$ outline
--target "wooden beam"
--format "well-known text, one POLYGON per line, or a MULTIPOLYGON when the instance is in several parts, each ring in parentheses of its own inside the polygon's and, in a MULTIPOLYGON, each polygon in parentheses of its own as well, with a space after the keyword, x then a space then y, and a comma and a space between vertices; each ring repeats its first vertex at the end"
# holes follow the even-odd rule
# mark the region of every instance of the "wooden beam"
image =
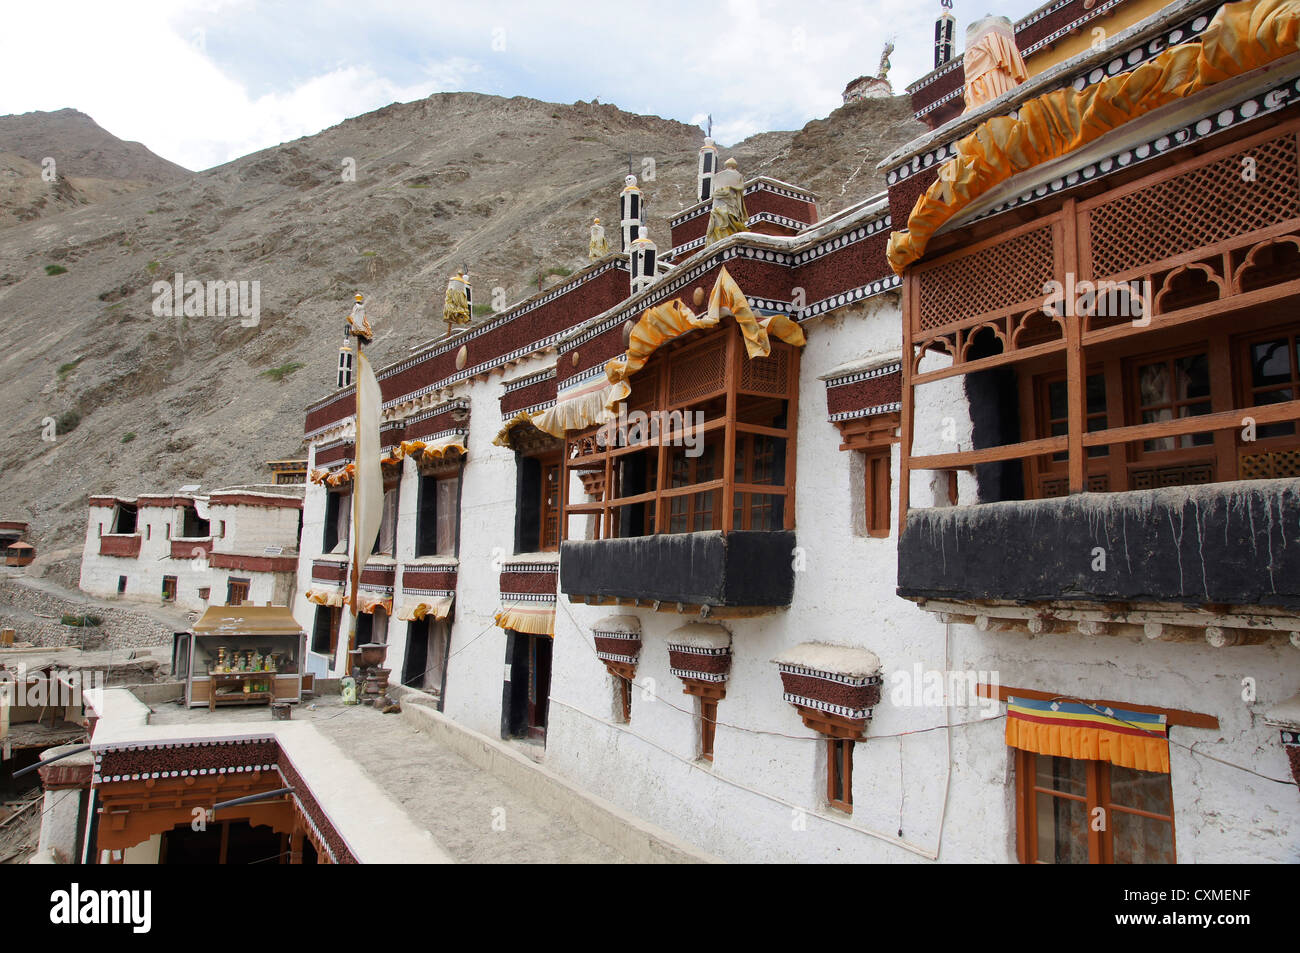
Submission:
POLYGON ((985 449, 911 457, 910 466, 915 469, 933 470, 938 469, 960 469, 978 464, 1053 453, 1068 449, 1068 438, 1063 435, 985 449))
POLYGON ((1094 699, 1085 699, 1066 693, 1055 693, 1046 691, 980 683, 976 689, 978 696, 1005 701, 1011 696, 1043 701, 1059 700, 1079 702, 1105 707, 1119 708, 1149 714, 1164 714, 1169 725, 1215 730, 1220 727, 1218 718, 1211 715, 1184 710, 1137 704, 1129 702, 1094 699))

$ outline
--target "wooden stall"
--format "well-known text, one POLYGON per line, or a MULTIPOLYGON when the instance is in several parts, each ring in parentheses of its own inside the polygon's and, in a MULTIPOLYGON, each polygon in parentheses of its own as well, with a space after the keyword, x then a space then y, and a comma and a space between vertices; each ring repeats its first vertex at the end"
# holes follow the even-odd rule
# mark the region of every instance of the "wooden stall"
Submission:
POLYGON ((286 606, 211 606, 187 634, 180 639, 175 652, 176 674, 186 680, 185 700, 189 707, 207 706, 212 711, 219 705, 293 703, 301 701, 303 690, 302 668, 305 657, 305 633, 286 606))

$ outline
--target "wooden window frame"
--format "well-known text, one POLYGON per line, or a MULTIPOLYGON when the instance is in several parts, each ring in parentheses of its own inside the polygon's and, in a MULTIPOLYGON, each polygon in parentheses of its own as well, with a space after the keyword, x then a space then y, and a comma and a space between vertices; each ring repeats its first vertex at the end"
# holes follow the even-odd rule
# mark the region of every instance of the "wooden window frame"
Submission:
MULTIPOLYGON (((598 425, 567 436, 562 457, 560 539, 568 539, 571 517, 597 517, 596 539, 633 535, 615 524, 622 507, 645 504, 648 512, 639 530, 665 534, 670 530, 672 501, 680 496, 686 498, 686 532, 696 532, 697 494, 712 493, 714 502, 710 528, 728 532, 753 524, 751 494, 784 498, 780 530, 794 530, 798 404, 799 348, 774 339, 770 358, 748 358, 741 333, 733 318, 726 317, 716 329, 693 333, 664 344, 631 380, 633 390, 628 411, 659 415, 660 434, 623 445, 603 446, 597 441, 603 429, 598 425), (687 432, 703 441, 717 443, 722 457, 714 460, 714 478, 701 484, 693 480, 675 488, 671 483, 672 442, 681 436, 683 416, 703 410, 707 414, 702 428, 691 425, 687 432), (713 387, 697 388, 687 400, 671 400, 672 370, 714 348, 723 348, 723 377, 713 387), (752 452, 746 451, 747 436, 762 435, 784 440, 784 475, 780 483, 754 484, 744 482, 752 472, 752 452), (780 394, 742 385, 745 362, 778 359, 787 361, 784 388, 780 394), (625 497, 618 483, 616 462, 625 455, 648 452, 646 485, 654 488, 625 497), (604 469, 602 498, 588 502, 575 502, 568 499, 572 473, 597 472, 604 469), (784 426, 757 425, 740 419, 741 402, 760 404, 765 401, 783 402, 784 426), (737 499, 744 501, 739 526, 736 520, 737 499), (743 479, 735 478, 738 462, 743 479)), ((699 456, 690 461, 692 478, 697 472, 699 456)))
POLYGON ((873 538, 886 538, 890 537, 893 495, 891 479, 892 459, 892 444, 880 449, 862 452, 864 461, 864 514, 866 535, 873 538))
MULTIPOLYGON (((1230 387, 1230 381, 1222 381, 1216 386, 1213 373, 1216 359, 1225 356, 1214 352, 1225 345, 1221 342, 1205 341, 1126 357, 1123 362, 1126 393, 1125 422, 1127 426, 1146 426, 1141 419, 1142 411, 1167 407, 1176 415, 1170 419, 1178 421, 1190 420, 1213 413, 1215 398, 1220 390, 1230 387), (1182 399, 1173 396, 1170 404, 1142 406, 1141 402, 1139 373, 1142 367, 1165 362, 1171 369, 1179 359, 1205 355, 1210 392, 1203 397, 1182 399), (1209 410, 1202 414, 1195 414, 1184 417, 1176 416, 1179 407, 1198 403, 1210 404, 1209 410)), ((1144 439, 1131 442, 1133 461, 1141 463, 1161 463, 1194 460, 1214 455, 1214 442, 1198 446, 1178 446, 1184 438, 1189 439, 1197 432, 1190 432, 1174 437, 1175 447, 1165 450, 1146 450, 1144 439)))
POLYGON ((175 602, 178 594, 178 577, 173 575, 164 575, 162 581, 162 601, 167 602, 175 602))
POLYGON ((826 739, 827 751, 827 798, 829 807, 851 814, 853 810, 852 779, 853 775, 853 756, 855 739, 830 737, 826 739), (843 795, 837 797, 837 786, 843 795))
MULTIPOLYGON (((1293 394, 1300 394, 1300 358, 1295 350, 1300 344, 1300 325, 1294 322, 1242 335, 1232 342, 1233 353, 1232 360, 1237 386, 1236 398, 1240 407, 1270 406, 1256 403, 1258 391, 1290 386, 1293 394), (1262 388, 1254 387, 1250 349, 1252 345, 1278 337, 1290 339, 1289 357, 1292 365, 1290 383, 1286 385, 1272 385, 1262 388)), ((1293 434, 1268 437, 1259 437, 1251 443, 1242 442, 1238 429, 1236 441, 1239 449, 1243 450, 1255 448, 1266 451, 1271 450, 1300 448, 1300 422, 1295 422, 1293 434)))
POLYGON ((235 578, 227 578, 227 591, 226 606, 236 606, 248 603, 249 595, 251 588, 251 580, 235 578), (242 590, 242 599, 238 602, 232 601, 233 596, 242 590))
POLYGON ((563 537, 562 527, 565 490, 565 470, 560 453, 550 453, 538 458, 540 466, 539 480, 540 488, 538 539, 538 552, 556 552, 563 537), (555 505, 551 505, 548 498, 548 474, 554 474, 555 485, 555 505), (553 536, 547 531, 552 528, 553 536))
POLYGON ((1170 828, 1172 863, 1177 863, 1175 811, 1172 788, 1170 783, 1170 814, 1164 815, 1114 803, 1111 796, 1111 766, 1109 762, 1078 759, 1085 767, 1085 794, 1081 796, 1037 786, 1036 758, 1052 757, 1012 748, 1015 754, 1017 821, 1017 851, 1019 863, 1049 863, 1038 858, 1037 823, 1037 803, 1039 793, 1084 804, 1084 822, 1087 826, 1089 864, 1114 864, 1114 827, 1111 815, 1116 812, 1168 822, 1170 828), (1099 809, 1105 822, 1099 831, 1092 821, 1099 809))
POLYGON ((700 696, 699 700, 700 746, 700 759, 710 762, 714 761, 718 707, 720 699, 700 696))

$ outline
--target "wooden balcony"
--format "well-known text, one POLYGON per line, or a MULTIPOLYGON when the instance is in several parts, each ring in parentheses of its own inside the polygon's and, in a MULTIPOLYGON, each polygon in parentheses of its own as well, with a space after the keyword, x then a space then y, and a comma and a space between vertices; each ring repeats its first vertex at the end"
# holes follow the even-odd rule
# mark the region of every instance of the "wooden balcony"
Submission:
POLYGON ((572 600, 601 603, 626 600, 673 609, 698 608, 778 607, 789 605, 793 596, 795 534, 791 531, 709 531, 626 538, 562 542, 560 550, 560 590, 572 600))
POLYGON ((1109 493, 1087 493, 1052 499, 911 510, 899 546, 898 594, 908 599, 966 604, 978 615, 980 605, 999 603, 1023 607, 1041 603, 1085 605, 1119 615, 1137 605, 1220 612, 1241 606, 1258 613, 1295 615, 1300 609, 1300 547, 1295 544, 1293 528, 1300 522, 1300 480, 1263 480, 1109 493))
POLYGON ((104 534, 99 539, 99 555, 104 556, 111 556, 129 558, 136 558, 140 553, 142 538, 139 533, 133 534, 104 534))

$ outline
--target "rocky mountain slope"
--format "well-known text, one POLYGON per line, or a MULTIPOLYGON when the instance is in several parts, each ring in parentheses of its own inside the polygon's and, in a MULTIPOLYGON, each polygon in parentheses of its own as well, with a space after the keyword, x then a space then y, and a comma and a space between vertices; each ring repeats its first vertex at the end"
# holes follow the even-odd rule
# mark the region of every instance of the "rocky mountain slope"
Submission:
POLYGON ((35 112, 0 117, 0 227, 29 221, 77 207, 99 203, 120 195, 186 181, 193 173, 156 155, 140 143, 122 141, 97 125, 91 117, 70 108, 53 112, 35 112))
MULTIPOLYGON (((30 520, 44 560, 80 555, 87 493, 165 491, 190 482, 211 486, 269 480, 263 461, 301 454, 304 406, 332 386, 342 319, 360 289, 376 330, 375 361, 386 364, 440 333, 441 300, 449 272, 468 265, 481 303, 499 286, 512 303, 538 288, 538 273, 583 265, 590 218, 616 219, 617 195, 629 163, 640 174, 645 156, 654 159, 655 180, 645 184, 653 239, 668 248, 667 217, 693 199, 698 128, 595 104, 558 105, 459 92, 393 105, 205 172, 177 178, 105 146, 73 169, 100 180, 147 173, 160 177, 150 188, 47 211, 39 219, 0 226, 0 410, 8 424, 0 436, 0 516, 30 520), (235 317, 155 317, 152 285, 179 272, 188 280, 260 281, 260 323, 247 328, 235 317)), ((853 104, 796 132, 766 132, 729 149, 745 175, 766 174, 818 190, 823 215, 881 190, 875 162, 920 131, 903 97, 853 104)), ((29 163, 54 140, 30 133, 8 138, 0 118, 0 146, 29 163)), ((0 190, 0 210, 17 218, 10 196, 0 190)))

